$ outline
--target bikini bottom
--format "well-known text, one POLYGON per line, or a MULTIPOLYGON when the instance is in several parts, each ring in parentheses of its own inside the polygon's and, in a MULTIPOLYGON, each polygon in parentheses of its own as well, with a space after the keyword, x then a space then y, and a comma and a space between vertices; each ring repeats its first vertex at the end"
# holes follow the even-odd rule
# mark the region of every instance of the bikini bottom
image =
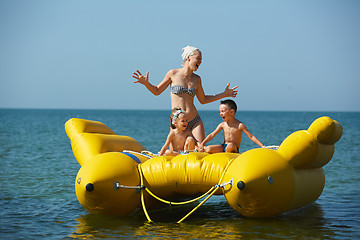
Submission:
POLYGON ((192 130, 194 127, 201 119, 199 115, 198 115, 190 121, 188 123, 187 128, 188 130, 192 130))

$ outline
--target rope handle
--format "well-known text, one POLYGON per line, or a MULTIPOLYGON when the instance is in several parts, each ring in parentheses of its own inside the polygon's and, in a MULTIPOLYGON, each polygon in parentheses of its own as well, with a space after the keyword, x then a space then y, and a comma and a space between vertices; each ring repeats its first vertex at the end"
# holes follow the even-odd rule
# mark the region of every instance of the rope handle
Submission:
POLYGON ((145 186, 145 189, 151 196, 160 201, 167 204, 172 205, 183 205, 194 202, 204 197, 208 194, 215 188, 217 187, 213 186, 207 192, 200 196, 191 200, 186 201, 182 202, 173 202, 165 200, 157 196, 150 191, 148 187, 147 189, 145 186))
MULTIPOLYGON (((150 217, 147 212, 144 199, 144 195, 143 192, 144 194, 143 188, 140 189, 141 197, 141 201, 143 209, 145 215, 148 220, 149 223, 153 222, 152 221, 150 217)), ((141 169, 140 164, 138 164, 138 169, 140 176, 140 185, 143 186, 143 177, 141 169)))
MULTIPOLYGON (((140 189, 142 207, 145 215, 149 223, 153 222, 150 217, 146 209, 144 198, 144 190, 145 190, 152 196, 156 199, 164 203, 166 203, 170 205, 182 205, 194 202, 208 195, 203 201, 185 216, 180 220, 176 223, 180 223, 184 220, 189 216, 202 205, 216 192, 217 188, 221 187, 223 188, 223 190, 226 185, 231 185, 231 187, 233 183, 233 179, 226 183, 221 183, 222 180, 227 169, 230 164, 234 159, 231 159, 225 168, 219 181, 216 185, 212 187, 205 193, 203 195, 191 200, 183 202, 172 202, 162 199, 151 192, 148 188, 143 185, 143 177, 141 169, 141 164, 138 164, 138 169, 140 177, 140 186, 132 187, 130 188, 136 188, 140 189)), ((121 185, 119 186, 123 187, 125 186, 121 185)))
MULTIPOLYGON (((181 219, 176 223, 181 223, 183 221, 195 211, 202 205, 215 193, 217 189, 215 189, 197 206, 181 219)), ((232 162, 236 158, 232 158, 227 164, 221 176, 217 185, 219 186, 222 184, 220 184, 228 168, 232 162)), ((228 182, 230 183, 231 181, 231 185, 233 179, 228 182)))

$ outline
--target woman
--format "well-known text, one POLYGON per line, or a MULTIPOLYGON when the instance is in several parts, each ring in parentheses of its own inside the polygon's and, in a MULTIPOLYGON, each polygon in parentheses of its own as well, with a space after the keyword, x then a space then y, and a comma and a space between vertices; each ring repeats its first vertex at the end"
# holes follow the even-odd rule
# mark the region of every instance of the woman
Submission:
POLYGON ((171 103, 172 109, 179 106, 185 114, 187 119, 189 120, 188 124, 188 128, 192 133, 197 142, 202 142, 205 138, 205 131, 203 123, 194 104, 194 97, 196 96, 201 104, 213 102, 226 97, 236 97, 237 93, 237 86, 230 89, 228 84, 224 92, 214 95, 205 95, 200 76, 194 73, 199 67, 202 61, 202 55, 200 50, 194 47, 188 46, 182 49, 183 51, 182 57, 184 62, 182 68, 169 70, 162 81, 157 86, 153 85, 149 82, 149 73, 148 71, 144 77, 138 69, 133 74, 133 78, 138 79, 133 83, 141 83, 151 92, 155 95, 160 95, 170 84, 171 96, 171 103))

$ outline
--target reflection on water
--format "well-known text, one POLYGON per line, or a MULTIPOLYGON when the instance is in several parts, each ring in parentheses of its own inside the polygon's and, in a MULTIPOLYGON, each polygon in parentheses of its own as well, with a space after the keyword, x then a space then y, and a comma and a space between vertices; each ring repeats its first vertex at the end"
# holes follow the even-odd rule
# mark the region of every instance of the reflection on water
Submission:
POLYGON ((106 216, 87 214, 75 220, 79 223, 75 228, 76 229, 70 237, 72 238, 87 239, 132 238, 144 238, 167 239, 171 238, 190 239, 263 239, 333 239, 334 233, 331 226, 324 217, 324 213, 319 204, 315 203, 301 209, 276 217, 271 218, 255 219, 244 218, 240 216, 227 205, 226 201, 222 200, 217 197, 216 201, 209 202, 203 206, 181 224, 177 224, 176 221, 183 217, 187 212, 178 209, 169 211, 163 211, 162 214, 156 213, 149 213, 158 220, 153 223, 147 223, 145 218, 142 213, 129 217, 122 217, 106 216))

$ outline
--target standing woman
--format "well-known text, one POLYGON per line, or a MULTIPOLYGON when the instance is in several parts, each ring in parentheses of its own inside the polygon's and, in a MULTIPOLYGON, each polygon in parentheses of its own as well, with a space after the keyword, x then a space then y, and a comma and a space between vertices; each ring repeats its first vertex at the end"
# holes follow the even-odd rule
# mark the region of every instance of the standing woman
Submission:
POLYGON ((194 47, 188 46, 182 49, 183 51, 182 58, 184 62, 182 68, 169 70, 162 81, 157 86, 153 85, 149 82, 149 73, 148 71, 144 77, 138 69, 133 74, 133 78, 138 79, 133 83, 142 83, 149 91, 155 95, 160 95, 170 84, 171 96, 171 103, 172 109, 179 106, 185 114, 188 123, 188 127, 197 141, 201 143, 205 138, 205 131, 203 123, 194 104, 194 97, 196 96, 201 104, 213 102, 226 97, 236 97, 237 93, 237 86, 230 89, 230 82, 226 87, 224 92, 214 95, 205 95, 200 76, 194 73, 199 67, 202 61, 202 55, 200 50, 194 47))

